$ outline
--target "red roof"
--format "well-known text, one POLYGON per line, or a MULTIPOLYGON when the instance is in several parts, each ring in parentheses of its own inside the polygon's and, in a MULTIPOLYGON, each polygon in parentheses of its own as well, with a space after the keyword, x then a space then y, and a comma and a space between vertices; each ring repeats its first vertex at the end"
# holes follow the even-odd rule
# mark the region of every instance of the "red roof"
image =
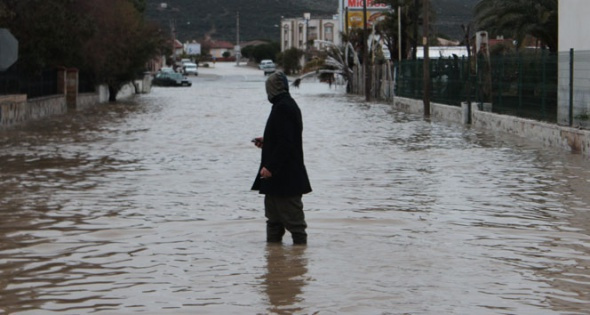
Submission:
POLYGON ((227 41, 214 41, 212 42, 211 43, 211 48, 214 49, 220 49, 218 48, 227 49, 232 49, 234 48, 234 44, 227 41))

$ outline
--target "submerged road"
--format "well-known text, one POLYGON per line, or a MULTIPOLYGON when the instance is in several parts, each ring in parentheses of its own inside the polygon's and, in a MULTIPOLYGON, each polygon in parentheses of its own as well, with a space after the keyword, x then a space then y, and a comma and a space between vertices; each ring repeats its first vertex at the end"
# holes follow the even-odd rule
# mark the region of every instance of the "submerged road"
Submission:
POLYGON ((32 123, 0 134, 0 314, 438 314, 590 314, 590 162, 579 155, 544 148, 515 137, 442 122, 428 122, 417 116, 396 111, 386 104, 370 103, 318 82, 306 82, 292 92, 303 113, 306 163, 314 192, 304 197, 309 237, 308 247, 292 246, 289 240, 280 246, 266 246, 262 196, 249 190, 257 170, 260 152, 249 140, 261 135, 270 109, 264 90, 264 77, 260 70, 218 62, 213 68, 201 68, 191 88, 154 88, 151 93, 134 99, 32 123))

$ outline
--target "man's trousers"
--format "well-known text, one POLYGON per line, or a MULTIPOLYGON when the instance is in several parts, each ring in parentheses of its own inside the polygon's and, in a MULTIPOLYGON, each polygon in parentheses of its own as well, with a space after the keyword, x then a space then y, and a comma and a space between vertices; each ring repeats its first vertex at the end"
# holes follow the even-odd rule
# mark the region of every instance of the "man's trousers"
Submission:
POLYGON ((281 242, 286 229, 291 233, 294 244, 307 244, 307 237, 306 231, 307 226, 303 210, 302 196, 300 195, 287 197, 283 196, 265 195, 265 215, 267 219, 267 242, 281 242))

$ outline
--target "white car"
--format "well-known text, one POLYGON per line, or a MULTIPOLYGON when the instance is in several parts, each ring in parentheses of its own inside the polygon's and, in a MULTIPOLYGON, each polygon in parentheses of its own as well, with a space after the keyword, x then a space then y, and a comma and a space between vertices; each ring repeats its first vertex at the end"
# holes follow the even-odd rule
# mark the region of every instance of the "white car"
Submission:
POLYGON ((265 75, 274 73, 276 69, 276 67, 273 61, 269 59, 265 59, 267 60, 262 60, 259 65, 259 69, 263 70, 265 75))
POLYGON ((169 67, 162 67, 159 71, 159 72, 164 73, 173 73, 175 72, 173 68, 169 67))
POLYGON ((197 64, 193 63, 184 63, 183 68, 183 73, 188 76, 189 75, 193 75, 198 76, 198 68, 197 64))

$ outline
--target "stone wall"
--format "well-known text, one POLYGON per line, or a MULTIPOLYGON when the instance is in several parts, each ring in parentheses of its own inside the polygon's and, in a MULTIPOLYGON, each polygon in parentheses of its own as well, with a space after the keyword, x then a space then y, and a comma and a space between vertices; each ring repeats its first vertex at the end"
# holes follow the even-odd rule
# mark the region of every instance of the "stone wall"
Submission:
MULTIPOLYGON (((579 152, 586 156, 590 156, 590 130, 584 130, 536 121, 512 116, 496 114, 491 112, 480 110, 476 104, 472 104, 471 111, 471 127, 503 132, 519 136, 546 146, 575 152, 579 152)), ((448 121, 460 123, 466 121, 464 116, 466 112, 460 107, 431 103, 431 119, 448 121)), ((396 97, 393 106, 397 109, 406 112, 418 114, 424 114, 423 101, 419 100, 396 97)))
MULTIPOLYGON (((27 95, 0 95, 0 128, 5 128, 14 126, 23 123, 27 121, 40 119, 51 116, 62 115, 69 111, 84 110, 108 102, 109 96, 108 86, 102 85, 97 87, 97 92, 93 93, 78 93, 78 73, 76 69, 61 69, 58 73, 58 90, 61 94, 31 99, 27 99, 27 95)), ((139 93, 149 93, 151 88, 151 76, 147 75, 141 80, 137 80, 134 84, 126 84, 117 95, 117 99, 123 99, 130 98, 139 93)))
POLYGON ((550 147, 582 153, 586 156, 590 156, 590 131, 563 126, 527 119, 511 116, 495 114, 478 110, 477 106, 472 105, 472 126, 487 129, 496 130, 516 135, 541 144, 550 147))
POLYGON ((68 110, 65 97, 62 95, 56 95, 52 96, 44 97, 32 99, 27 102, 28 111, 29 113, 28 120, 35 120, 51 116, 61 115, 66 114, 68 110))
POLYGON ((98 93, 81 93, 83 94, 78 94, 76 108, 74 109, 79 110, 85 110, 93 107, 101 103, 100 101, 100 97, 98 93))
POLYGON ((50 116, 63 114, 67 112, 66 100, 64 95, 58 95, 27 100, 26 95, 11 95, 7 96, 0 96, 0 127, 2 128, 11 127, 28 121, 50 116))

